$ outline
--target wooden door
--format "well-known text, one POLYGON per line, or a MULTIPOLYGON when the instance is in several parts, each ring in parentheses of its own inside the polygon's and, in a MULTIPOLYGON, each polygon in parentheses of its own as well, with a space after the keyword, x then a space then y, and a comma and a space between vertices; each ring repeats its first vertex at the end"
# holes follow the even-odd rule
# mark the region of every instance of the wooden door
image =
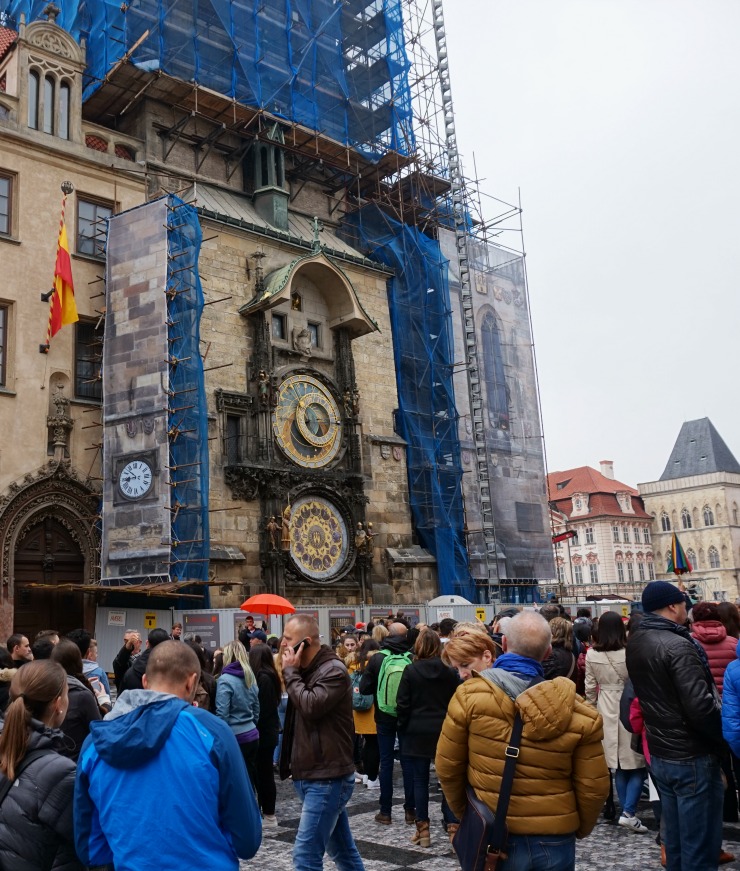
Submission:
POLYGON ((63 633, 83 626, 83 594, 61 586, 67 584, 82 584, 84 580, 84 559, 78 546, 66 528, 53 517, 47 517, 31 529, 19 543, 15 555, 15 607, 14 630, 23 632, 32 641, 38 631, 45 629, 55 629, 63 633), (32 583, 43 583, 45 588, 35 589, 24 585, 32 583))

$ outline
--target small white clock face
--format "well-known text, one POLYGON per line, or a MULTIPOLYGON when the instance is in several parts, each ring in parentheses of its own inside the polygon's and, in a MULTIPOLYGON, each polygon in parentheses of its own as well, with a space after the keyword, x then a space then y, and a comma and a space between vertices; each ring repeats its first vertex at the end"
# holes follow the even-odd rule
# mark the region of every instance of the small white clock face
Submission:
POLYGON ((152 486, 153 480, 152 470, 148 463, 142 460, 134 460, 127 463, 122 470, 119 476, 118 483, 122 494, 129 499, 139 499, 148 493, 152 486))

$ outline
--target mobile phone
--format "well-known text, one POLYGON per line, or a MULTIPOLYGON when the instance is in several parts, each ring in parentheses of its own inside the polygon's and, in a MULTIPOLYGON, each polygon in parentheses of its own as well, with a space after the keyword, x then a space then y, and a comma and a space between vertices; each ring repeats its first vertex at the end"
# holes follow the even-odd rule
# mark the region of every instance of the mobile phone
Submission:
POLYGON ((310 638, 306 637, 307 638, 302 639, 299 643, 293 646, 293 651, 296 655, 300 647, 304 644, 308 646, 311 642, 310 643, 310 638))

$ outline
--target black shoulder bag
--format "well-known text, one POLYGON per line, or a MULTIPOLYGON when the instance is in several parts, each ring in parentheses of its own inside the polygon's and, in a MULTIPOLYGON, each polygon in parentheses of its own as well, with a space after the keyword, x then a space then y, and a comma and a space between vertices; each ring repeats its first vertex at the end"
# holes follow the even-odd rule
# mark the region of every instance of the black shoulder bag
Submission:
POLYGON ((1 775, 3 782, 0 786, 0 805, 4 801, 13 785, 18 779, 23 771, 33 762, 37 759, 55 751, 45 750, 38 750, 27 753, 19 765, 17 766, 14 780, 9 780, 6 776, 1 775))
MULTIPOLYGON (((453 847, 459 859, 462 871, 494 871, 508 857, 504 850, 508 834, 506 819, 523 730, 523 722, 518 710, 513 723, 510 739, 505 751, 506 760, 495 814, 478 798, 470 785, 466 786, 466 796, 467 804, 458 829, 453 838, 453 847)), ((537 677, 528 686, 541 682, 542 678, 537 677)))

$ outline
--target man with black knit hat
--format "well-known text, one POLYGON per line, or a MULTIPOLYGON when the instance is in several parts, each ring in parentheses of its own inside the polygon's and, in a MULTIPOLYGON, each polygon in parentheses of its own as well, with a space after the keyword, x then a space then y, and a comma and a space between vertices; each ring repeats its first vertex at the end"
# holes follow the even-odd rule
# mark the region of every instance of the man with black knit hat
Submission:
POLYGON ((668 871, 709 871, 717 868, 722 839, 723 785, 719 758, 726 752, 722 732, 720 701, 706 658, 685 627, 687 607, 684 595, 674 584, 655 580, 646 586, 642 595, 642 603, 646 616, 630 636, 627 647, 626 664, 643 712, 651 758, 651 772, 661 797, 667 865, 668 871))

